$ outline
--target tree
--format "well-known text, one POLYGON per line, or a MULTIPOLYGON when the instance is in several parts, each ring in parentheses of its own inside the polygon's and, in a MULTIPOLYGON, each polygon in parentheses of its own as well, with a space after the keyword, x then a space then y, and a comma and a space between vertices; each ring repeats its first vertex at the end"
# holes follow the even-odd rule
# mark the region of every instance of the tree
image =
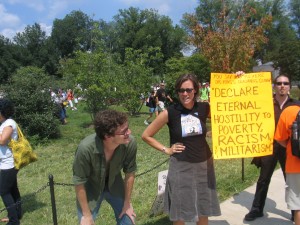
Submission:
POLYGON ((162 60, 154 64, 150 65, 154 70, 154 74, 158 74, 162 76, 164 72, 164 62, 170 58, 176 56, 182 56, 181 50, 183 46, 185 35, 183 29, 177 26, 173 27, 172 22, 168 17, 159 15, 156 10, 140 10, 137 8, 130 7, 129 9, 123 10, 119 10, 119 14, 115 16, 112 25, 114 29, 111 30, 111 35, 115 41, 110 43, 112 52, 117 53, 121 56, 122 63, 125 61, 126 48, 131 48, 134 50, 140 50, 148 54, 149 48, 159 49, 162 54, 162 60))
POLYGON ((149 57, 146 53, 141 53, 141 50, 134 50, 127 47, 126 52, 125 62, 122 66, 122 72, 118 78, 118 84, 117 93, 121 101, 120 101, 124 108, 132 115, 136 114, 140 108, 141 104, 141 95, 149 90, 152 83, 152 69, 145 64, 145 63, 149 57))
POLYGON ((137 50, 127 49, 125 64, 117 64, 111 55, 101 51, 86 53, 78 51, 73 59, 66 60, 62 65, 64 77, 69 80, 73 80, 81 86, 84 91, 89 111, 92 117, 100 110, 107 108, 113 104, 122 105, 131 115, 136 114, 140 106, 140 98, 141 94, 150 89, 152 75, 152 71, 149 67, 145 66, 149 56, 137 50))
POLYGON ((13 38, 16 45, 18 49, 19 55, 17 60, 19 61, 22 66, 35 66, 44 69, 48 74, 55 75, 57 74, 58 67, 59 55, 53 43, 50 38, 46 36, 46 32, 42 30, 39 24, 35 23, 34 25, 30 26, 26 26, 23 32, 18 32, 14 38, 13 38))
POLYGON ((195 54, 190 57, 186 58, 186 64, 185 66, 188 71, 196 75, 198 79, 200 82, 209 81, 210 79, 210 65, 207 59, 202 55, 198 54, 195 54))
POLYGON ((4 93, 11 99, 14 104, 16 109, 15 118, 27 134, 31 136, 31 139, 42 140, 50 138, 56 138, 60 136, 59 125, 58 127, 59 121, 55 118, 57 107, 51 100, 50 93, 49 94, 50 81, 49 77, 42 69, 34 67, 23 67, 14 74, 9 84, 3 87, 4 93))
POLYGON ((0 36, 0 80, 2 84, 6 83, 11 76, 19 66, 20 64, 17 59, 18 52, 17 51, 17 46, 13 44, 10 40, 1 35, 0 36))
POLYGON ((209 60, 212 71, 217 72, 232 72, 240 70, 248 71, 251 64, 251 60, 256 50, 260 48, 262 44, 267 42, 264 32, 271 22, 271 16, 266 15, 258 21, 253 19, 256 14, 256 10, 247 3, 240 5, 234 1, 216 0, 212 1, 206 0, 202 0, 199 7, 196 11, 196 15, 189 14, 185 14, 184 19, 184 24, 188 27, 190 34, 189 39, 192 44, 209 60), (206 15, 203 14, 206 10, 199 10, 203 7, 205 9, 210 9, 206 15), (213 11, 214 18, 210 15, 213 11))
POLYGON ((269 41, 262 46, 261 50, 255 53, 255 58, 258 59, 264 63, 273 62, 276 68, 281 70, 279 71, 288 75, 294 79, 298 76, 298 72, 299 68, 297 64, 299 57, 299 39, 297 41, 297 34, 295 30, 292 25, 292 22, 289 15, 287 13, 287 9, 284 0, 265 0, 263 4, 258 4, 255 6, 261 18, 263 14, 268 14, 272 15, 272 23, 270 27, 266 30, 265 34, 269 41))
POLYGON ((63 19, 54 19, 51 37, 57 49, 59 50, 61 58, 67 57, 74 56, 74 54, 77 50, 86 51, 90 50, 91 44, 91 31, 93 27, 93 22, 89 16, 80 11, 72 11, 71 13, 66 15, 63 19))
POLYGON ((288 75, 294 78, 298 77, 298 79, 300 78, 298 74, 299 67, 298 67, 300 56, 300 47, 299 43, 300 41, 297 37, 295 32, 289 25, 289 18, 286 17, 276 21, 278 22, 272 26, 272 27, 269 31, 268 36, 270 41, 268 45, 267 45, 262 49, 264 50, 261 58, 266 62, 270 61, 274 62, 275 67, 280 69, 280 72, 288 75))
POLYGON ((71 86, 75 86, 75 84, 79 84, 84 91, 84 95, 87 100, 87 106, 92 118, 100 110, 108 108, 116 97, 114 89, 116 86, 116 77, 119 73, 119 66, 112 61, 110 56, 100 51, 94 52, 86 52, 76 51, 74 59, 70 58, 62 62, 62 72, 65 79, 69 80, 71 86))
POLYGON ((15 43, 19 46, 22 53, 23 53, 22 56, 23 66, 29 66, 27 65, 36 66, 42 68, 42 67, 46 61, 47 55, 46 53, 45 55, 44 49, 47 38, 45 31, 42 31, 42 30, 39 24, 35 23, 34 25, 30 26, 26 26, 23 32, 21 34, 20 32, 16 34, 16 35, 13 39, 15 43))

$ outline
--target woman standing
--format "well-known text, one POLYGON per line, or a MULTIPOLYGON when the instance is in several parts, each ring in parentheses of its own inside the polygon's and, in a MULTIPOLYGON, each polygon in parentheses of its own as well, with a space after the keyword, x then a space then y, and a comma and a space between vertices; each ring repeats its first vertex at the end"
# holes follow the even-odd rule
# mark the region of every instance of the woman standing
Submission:
POLYGON ((195 222, 199 225, 208 225, 208 216, 217 216, 221 214, 216 191, 216 184, 212 154, 206 140, 206 120, 210 113, 210 107, 208 102, 196 102, 199 90, 197 78, 193 75, 189 74, 184 74, 179 77, 175 84, 175 89, 179 96, 180 103, 171 106, 159 114, 159 115, 146 129, 142 135, 142 139, 151 146, 164 153, 171 156, 166 187, 164 207, 166 212, 174 225, 184 225, 185 222, 195 222), (170 148, 155 140, 154 136, 166 124, 168 125, 170 137, 170 148))
POLYGON ((9 221, 6 225, 19 225, 21 216, 22 217, 20 200, 21 200, 17 182, 17 176, 18 170, 15 169, 14 164, 14 160, 12 150, 7 146, 11 139, 18 140, 17 125, 15 121, 11 118, 14 113, 14 109, 13 105, 9 100, 5 99, 0 99, 0 124, 1 122, 0 131, 0 194, 6 208, 7 208, 9 221))

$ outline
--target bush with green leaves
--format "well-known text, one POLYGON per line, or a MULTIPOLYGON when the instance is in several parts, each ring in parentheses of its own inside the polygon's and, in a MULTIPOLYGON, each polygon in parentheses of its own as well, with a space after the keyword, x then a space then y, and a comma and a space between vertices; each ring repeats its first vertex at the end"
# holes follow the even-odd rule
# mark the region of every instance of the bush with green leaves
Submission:
POLYGON ((84 95, 86 99, 87 108, 90 113, 92 118, 99 111, 107 108, 112 105, 120 105, 123 107, 132 115, 137 113, 141 106, 140 95, 151 90, 150 89, 152 78, 152 69, 146 65, 148 55, 147 53, 143 53, 139 50, 128 49, 126 51, 126 58, 124 64, 116 62, 112 55, 100 51, 92 52, 77 52, 75 58, 66 60, 62 65, 62 71, 65 77, 71 81, 73 80, 81 86, 84 91, 84 95))
POLYGON ((14 118, 24 131, 28 135, 32 137, 36 140, 41 140, 60 137, 59 124, 59 119, 55 116, 57 109, 57 107, 51 100, 49 89, 51 86, 51 82, 48 75, 47 76, 43 70, 36 67, 23 67, 16 72, 12 77, 8 85, 4 86, 3 89, 6 97, 10 99, 14 103, 16 112, 14 118))
POLYGON ((73 59, 68 59, 62 63, 62 69, 61 71, 66 79, 70 81, 69 85, 74 86, 79 83, 81 87, 84 90, 82 94, 83 94, 86 100, 87 106, 87 110, 91 115, 92 119, 96 113, 100 110, 106 109, 117 96, 115 91, 116 83, 118 71, 119 66, 112 60, 111 56, 103 52, 82 52, 78 51, 73 59))
POLYGON ((120 98, 122 106, 132 115, 136 115, 141 107, 141 96, 145 93, 150 92, 150 88, 153 81, 152 76, 152 68, 148 67, 145 63, 148 56, 148 53, 143 53, 139 50, 135 50, 127 47, 126 52, 126 56, 124 64, 122 66, 122 73, 119 74, 118 81, 119 85, 117 91, 120 98))

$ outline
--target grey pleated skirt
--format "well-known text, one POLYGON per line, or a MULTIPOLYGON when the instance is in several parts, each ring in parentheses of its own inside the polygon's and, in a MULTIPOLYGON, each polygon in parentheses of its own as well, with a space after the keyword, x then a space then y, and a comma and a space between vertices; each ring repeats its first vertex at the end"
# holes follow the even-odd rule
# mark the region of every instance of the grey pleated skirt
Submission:
POLYGON ((206 161, 198 163, 192 163, 184 161, 178 161, 175 157, 171 157, 170 160, 168 175, 166 184, 164 204, 164 211, 168 214, 171 221, 177 221, 179 220, 189 222, 197 222, 199 217, 204 216, 217 216, 221 215, 220 207, 216 190, 216 182, 213 161, 212 157, 206 161))

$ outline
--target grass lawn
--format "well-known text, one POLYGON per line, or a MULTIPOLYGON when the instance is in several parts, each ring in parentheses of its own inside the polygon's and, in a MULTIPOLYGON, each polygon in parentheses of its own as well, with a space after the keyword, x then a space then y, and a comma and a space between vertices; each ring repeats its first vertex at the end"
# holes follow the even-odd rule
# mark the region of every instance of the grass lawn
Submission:
MULTIPOLYGON (((46 145, 37 146, 35 149, 38 155, 38 161, 20 170, 18 176, 19 184, 19 188, 24 201, 23 207, 24 215, 22 219, 22 225, 53 225, 49 187, 47 186, 49 174, 52 174, 57 185, 55 185, 55 193, 58 223, 60 225, 72 225, 77 224, 77 218, 75 202, 75 192, 72 186, 62 185, 72 183, 72 163, 76 147, 81 139, 93 132, 91 125, 91 117, 83 109, 83 103, 78 105, 78 111, 67 110, 68 118, 68 125, 61 126, 62 138, 57 140, 52 141, 46 145)), ((218 194, 219 194, 220 202, 241 191, 256 181, 258 176, 258 171, 256 167, 250 164, 250 159, 245 159, 245 178, 242 182, 242 166, 241 159, 231 159, 229 160, 215 160, 218 194)), ((136 178, 134 188, 132 201, 137 217, 136 224, 151 225, 167 225, 171 224, 166 215, 162 215, 154 217, 150 217, 150 210, 157 192, 157 172, 168 169, 168 164, 164 163, 162 166, 136 178)), ((138 174, 148 170, 167 159, 167 156, 153 149, 144 143, 140 138, 141 134, 145 128, 144 122, 148 108, 144 107, 139 116, 134 117, 130 117, 130 127, 138 143, 138 152, 137 156, 138 170, 138 174)), ((100 210, 100 214, 96 220, 96 224, 115 225, 113 213, 108 204, 104 203, 100 210)), ((167 146, 169 142, 167 126, 157 134, 157 138, 167 146)), ((6 210, 0 214, 1 217, 6 216, 6 210)), ((2 210, 3 205, 1 201, 0 205, 2 210)))

